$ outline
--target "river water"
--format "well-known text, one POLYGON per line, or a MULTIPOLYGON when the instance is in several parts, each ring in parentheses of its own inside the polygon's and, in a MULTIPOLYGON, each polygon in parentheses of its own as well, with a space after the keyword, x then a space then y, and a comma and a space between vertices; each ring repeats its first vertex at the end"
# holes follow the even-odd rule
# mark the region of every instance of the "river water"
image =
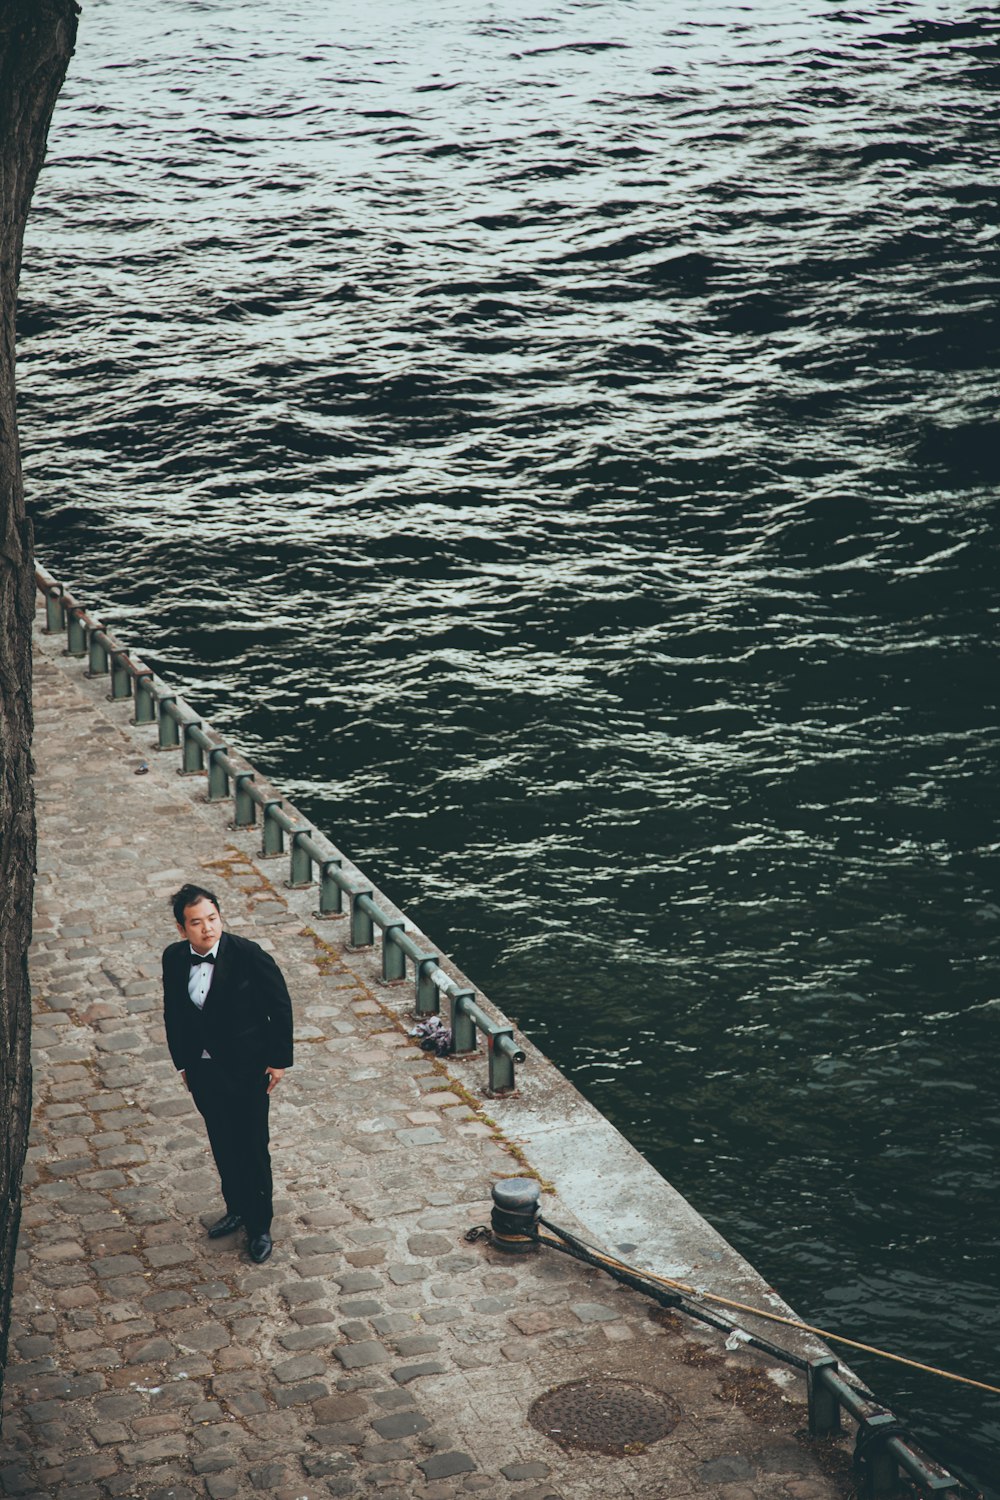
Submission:
MULTIPOLYGON (((443 0, 431 11, 394 0, 171 0, 169 7, 89 0, 25 243, 19 379, 25 469, 42 558, 355 857, 806 1317, 847 1334, 997 1384, 1000 907, 997 887, 998 267, 997 102, 1000 28, 994 7, 952 0, 730 4, 673 0, 443 0)), ((998 1398, 860 1357, 854 1365, 948 1457, 995 1481, 998 1398)))

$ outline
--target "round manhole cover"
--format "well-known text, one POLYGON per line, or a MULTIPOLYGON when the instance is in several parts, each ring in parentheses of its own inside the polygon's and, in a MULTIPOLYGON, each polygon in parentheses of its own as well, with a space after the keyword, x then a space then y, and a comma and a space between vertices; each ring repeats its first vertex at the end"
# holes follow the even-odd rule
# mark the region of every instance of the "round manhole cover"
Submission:
POLYGON ((558 1387, 538 1397, 529 1410, 529 1418, 533 1426, 560 1445, 595 1450, 618 1456, 637 1450, 661 1439, 672 1431, 680 1417, 679 1407, 662 1393, 643 1386, 611 1379, 578 1381, 558 1387))

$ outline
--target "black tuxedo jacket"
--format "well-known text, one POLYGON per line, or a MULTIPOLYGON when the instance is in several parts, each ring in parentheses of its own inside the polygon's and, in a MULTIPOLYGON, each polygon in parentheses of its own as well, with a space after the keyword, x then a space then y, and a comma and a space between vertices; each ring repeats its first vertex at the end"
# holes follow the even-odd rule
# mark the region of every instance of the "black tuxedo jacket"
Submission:
POLYGON ((185 1070, 198 1060, 205 1049, 219 1065, 239 1074, 261 1074, 265 1067, 286 1068, 293 1064, 292 1007, 285 981, 275 961, 255 942, 224 931, 219 944, 212 982, 202 1012, 195 1006, 189 997, 190 945, 185 939, 168 946, 163 953, 164 1018, 168 1045, 175 1067, 185 1070))

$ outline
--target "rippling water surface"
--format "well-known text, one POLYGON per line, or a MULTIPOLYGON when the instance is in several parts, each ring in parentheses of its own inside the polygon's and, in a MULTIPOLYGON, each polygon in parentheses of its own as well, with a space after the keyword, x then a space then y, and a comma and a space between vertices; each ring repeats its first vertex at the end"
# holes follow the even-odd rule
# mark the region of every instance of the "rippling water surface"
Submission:
MULTIPOLYGON (((809 1319, 996 1384, 997 1313, 998 727, 997 101, 1000 29, 993 6, 945 0, 737 5, 611 0, 518 7, 506 0, 346 5, 179 0, 155 8, 89 0, 26 243, 21 330, 22 442, 41 555, 337 838, 809 1319)), ((944 1452, 989 1478, 1000 1427, 996 1399, 875 1362, 857 1367, 944 1452)))

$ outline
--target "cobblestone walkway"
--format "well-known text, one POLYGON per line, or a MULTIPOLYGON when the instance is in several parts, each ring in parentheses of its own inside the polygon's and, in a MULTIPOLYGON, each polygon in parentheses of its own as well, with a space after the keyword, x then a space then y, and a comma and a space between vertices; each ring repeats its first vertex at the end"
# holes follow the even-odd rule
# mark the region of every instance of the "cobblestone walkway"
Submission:
MULTIPOLYGON (((277 1496, 281 1500, 374 1494, 386 1500, 444 1500, 468 1494, 524 1500, 638 1497, 642 1500, 831 1500, 849 1494, 842 1453, 810 1446, 800 1382, 775 1383, 752 1355, 736 1353, 553 1251, 515 1260, 464 1234, 488 1219, 492 1181, 525 1170, 468 1088, 485 1088, 485 1062, 452 1075, 400 1031, 371 955, 343 950, 343 922, 304 923, 283 887, 284 864, 259 858, 255 837, 227 829, 225 809, 204 803, 204 782, 178 775, 176 756, 158 755, 129 723, 129 704, 110 703, 52 638, 39 638, 36 684, 39 858, 33 975, 35 999, 35 1104, 0 1462, 0 1494, 78 1500, 277 1496), (297 1010, 297 1059, 274 1100, 271 1131, 278 1193, 274 1259, 261 1268, 249 1262, 241 1236, 210 1244, 202 1228, 223 1210, 201 1124, 165 1053, 160 1011, 159 952, 174 935, 165 897, 188 877, 218 889, 227 926, 270 947, 285 971, 297 1010), (551 1387, 601 1377, 665 1392, 678 1420, 663 1439, 620 1456, 562 1446, 530 1424, 529 1407, 551 1387), (150 770, 136 775, 144 744, 150 770)), ((547 1197, 547 1213, 572 1227, 573 1215, 547 1197)))

